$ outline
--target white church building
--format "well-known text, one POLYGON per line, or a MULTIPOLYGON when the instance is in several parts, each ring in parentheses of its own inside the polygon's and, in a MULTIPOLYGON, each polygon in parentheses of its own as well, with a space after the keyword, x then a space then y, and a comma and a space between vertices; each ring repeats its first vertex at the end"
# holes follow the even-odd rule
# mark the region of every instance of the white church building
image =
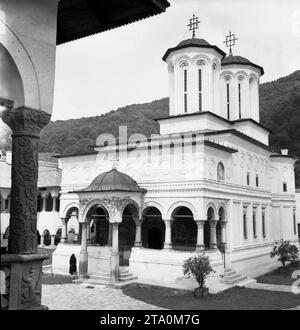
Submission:
POLYGON ((296 218, 296 200, 294 166, 296 159, 285 150, 280 153, 274 153, 269 146, 269 130, 260 124, 259 109, 259 81, 264 72, 262 67, 241 56, 228 55, 218 47, 204 40, 192 37, 167 50, 163 58, 168 69, 170 90, 169 117, 157 119, 161 134, 148 137, 138 134, 128 137, 124 128, 120 128, 120 137, 114 137, 109 134, 98 137, 94 152, 83 155, 57 156, 61 173, 59 214, 61 234, 61 239, 53 256, 53 272, 68 274, 70 254, 74 253, 78 260, 80 277, 100 280, 122 281, 131 278, 146 283, 189 286, 187 280, 183 278, 182 266, 185 259, 198 252, 208 255, 217 274, 223 274, 227 268, 244 276, 254 277, 267 272, 279 264, 269 256, 275 240, 286 239, 298 245, 298 224, 300 220, 296 218), (68 235, 71 226, 76 232, 79 242, 70 242, 68 235))

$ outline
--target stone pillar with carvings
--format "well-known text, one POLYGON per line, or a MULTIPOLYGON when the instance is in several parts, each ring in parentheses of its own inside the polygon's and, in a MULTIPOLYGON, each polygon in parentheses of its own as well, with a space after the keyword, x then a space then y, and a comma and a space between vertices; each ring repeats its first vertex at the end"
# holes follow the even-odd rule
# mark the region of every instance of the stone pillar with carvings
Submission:
POLYGON ((171 232, 172 220, 164 220, 165 224, 165 234, 164 249, 172 249, 171 232))
POLYGON ((140 219, 136 219, 134 220, 136 225, 135 239, 134 246, 137 247, 142 247, 142 243, 141 230, 142 220, 140 219))
POLYGON ((37 192, 38 170, 38 153, 39 135, 41 130, 50 120, 50 115, 44 112, 25 107, 14 108, 8 105, 2 115, 2 120, 13 130, 12 139, 11 193, 10 230, 10 234, 8 242, 8 255, 1 255, 1 269, 8 274, 7 278, 9 290, 1 301, 1 309, 41 309, 41 283, 42 263, 47 256, 37 253, 37 204, 36 200, 37 192))
POLYGON ((205 249, 204 240, 204 225, 206 220, 195 220, 195 221, 197 225, 197 240, 196 251, 203 251, 205 249))
POLYGON ((217 243, 216 230, 217 220, 209 220, 210 228, 210 248, 213 249, 217 249, 217 243))
POLYGON ((66 243, 67 241, 67 218, 61 218, 62 224, 62 228, 61 241, 59 242, 63 243, 66 243))
POLYGON ((113 223, 112 224, 112 245, 111 264, 111 269, 110 278, 111 282, 119 282, 119 223, 115 222, 113 223))

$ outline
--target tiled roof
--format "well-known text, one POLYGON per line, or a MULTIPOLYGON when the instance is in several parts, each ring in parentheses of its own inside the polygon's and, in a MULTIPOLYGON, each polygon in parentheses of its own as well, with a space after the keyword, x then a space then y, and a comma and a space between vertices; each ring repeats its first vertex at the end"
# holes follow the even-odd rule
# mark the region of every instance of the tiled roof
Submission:
POLYGON ((253 63, 249 60, 247 58, 240 56, 236 56, 230 55, 225 57, 224 57, 221 64, 223 65, 221 66, 231 65, 235 65, 233 64, 240 65, 247 65, 255 67, 259 69, 262 76, 264 73, 264 71, 262 67, 253 63))

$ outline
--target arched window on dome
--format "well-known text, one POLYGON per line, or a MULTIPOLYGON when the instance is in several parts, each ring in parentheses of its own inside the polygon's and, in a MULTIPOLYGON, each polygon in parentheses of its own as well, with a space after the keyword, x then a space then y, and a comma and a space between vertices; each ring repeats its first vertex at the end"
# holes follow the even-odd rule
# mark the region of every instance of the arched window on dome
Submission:
POLYGON ((205 62, 201 60, 199 60, 198 62, 197 60, 198 72, 197 71, 198 79, 198 108, 199 112, 202 112, 203 106, 203 77, 205 62))
POLYGON ((230 120, 231 105, 230 98, 231 97, 230 93, 230 89, 231 77, 229 76, 225 76, 226 90, 226 111, 227 119, 230 120))
POLYGON ((188 66, 187 62, 182 62, 180 65, 181 69, 182 69, 183 93, 183 105, 184 113, 187 113, 188 111, 188 66))
POLYGON ((242 119, 243 107, 244 107, 243 100, 243 94, 244 78, 241 74, 239 77, 238 75, 238 118, 241 119, 242 119))
POLYGON ((250 94, 250 115, 252 119, 254 113, 254 109, 255 99, 254 101, 255 95, 255 80, 252 76, 249 80, 250 94))
POLYGON ((216 103, 217 91, 217 84, 218 74, 217 65, 215 62, 212 66, 212 71, 213 87, 212 93, 213 97, 212 96, 213 104, 213 109, 216 110, 217 102, 216 103))
POLYGON ((224 166, 222 162, 219 162, 217 166, 217 181, 224 181, 225 179, 225 170, 224 166))

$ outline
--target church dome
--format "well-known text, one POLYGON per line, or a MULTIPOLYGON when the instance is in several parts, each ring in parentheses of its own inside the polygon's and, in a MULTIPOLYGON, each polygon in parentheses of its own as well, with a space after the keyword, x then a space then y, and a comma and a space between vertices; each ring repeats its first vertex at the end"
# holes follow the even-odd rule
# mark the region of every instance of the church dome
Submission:
POLYGON ((215 50, 224 57, 225 57, 226 53, 216 46, 209 43, 204 39, 195 38, 192 38, 181 41, 176 47, 170 48, 169 48, 163 57, 164 62, 165 61, 171 52, 185 48, 191 47, 206 48, 214 49, 215 50))
POLYGON ((141 192, 145 192, 145 189, 141 188, 131 177, 123 173, 122 173, 115 169, 103 173, 97 176, 87 188, 80 191, 83 192, 94 192, 115 191, 141 192))
POLYGON ((205 46, 210 45, 205 39, 191 38, 192 39, 187 39, 180 42, 177 46, 177 47, 182 46, 187 46, 185 45, 192 46, 205 46))
POLYGON ((251 61, 244 57, 240 56, 229 55, 224 58, 223 57, 222 63, 221 61, 222 66, 231 65, 235 65, 233 64, 240 65, 247 65, 252 66, 260 70, 262 76, 264 73, 264 71, 262 67, 251 62, 251 61))

